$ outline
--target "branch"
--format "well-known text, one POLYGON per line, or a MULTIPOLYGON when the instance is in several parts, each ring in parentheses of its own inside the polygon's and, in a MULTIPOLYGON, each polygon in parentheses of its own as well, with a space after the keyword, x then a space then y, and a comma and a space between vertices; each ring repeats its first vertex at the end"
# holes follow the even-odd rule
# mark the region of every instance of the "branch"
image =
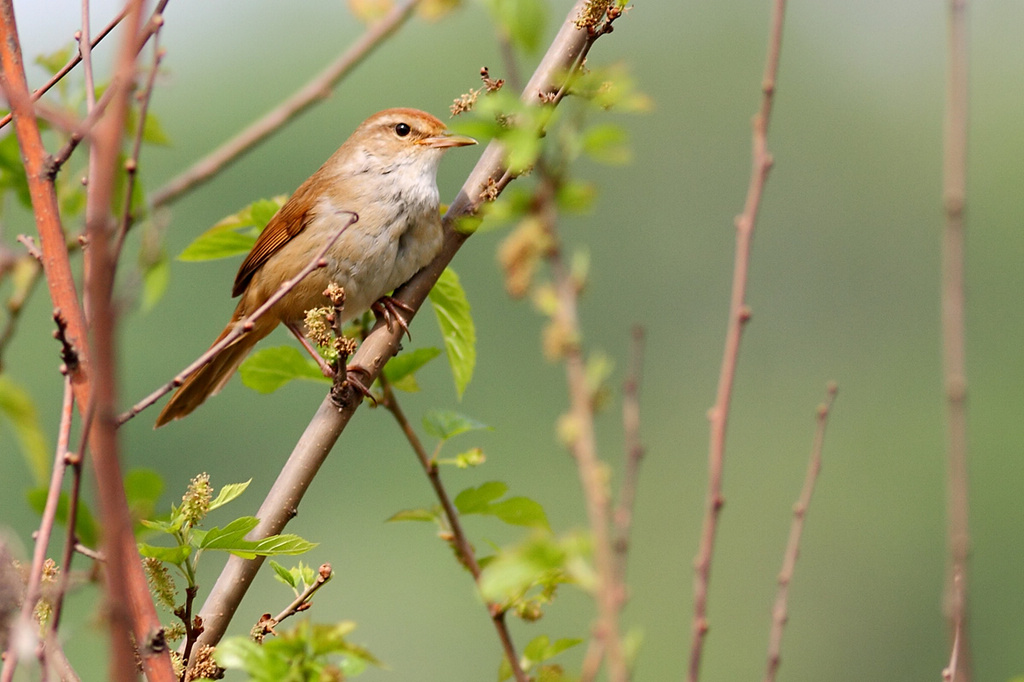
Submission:
POLYGON ((286 100, 188 169, 171 180, 153 193, 151 200, 154 207, 159 207, 173 202, 186 192, 203 184, 301 113, 329 95, 333 87, 408 19, 415 7, 421 0, 406 0, 393 8, 382 20, 367 29, 362 36, 331 64, 286 100))
MULTIPOLYGON (((35 102, 67 75, 70 71, 82 61, 83 48, 80 46, 80 51, 73 55, 65 65, 52 76, 50 80, 31 94, 31 100, 35 102)), ((100 43, 120 21, 124 19, 127 10, 123 9, 95 38, 88 42, 91 49, 100 43)), ((12 121, 12 113, 5 114, 0 120, 0 129, 12 121)))
MULTIPOLYGON (((391 385, 385 378, 381 376, 381 383, 383 387, 383 406, 392 414, 416 455, 444 511, 452 536, 451 545, 455 550, 459 560, 470 572, 476 585, 480 583, 481 571, 474 550, 461 525, 460 516, 441 480, 438 466, 428 453, 400 407, 391 385)), ((528 678, 521 666, 506 621, 506 611, 496 604, 487 602, 486 606, 513 674, 517 682, 527 682, 528 678)))
MULTIPOLYGON (((261 538, 280 532, 293 516, 308 486, 360 403, 358 399, 350 399, 339 408, 328 395, 324 400, 304 432, 257 514, 260 523, 249 537, 261 538)), ((441 251, 434 261, 396 291, 395 297, 414 311, 420 308, 432 287, 469 235, 455 229, 458 220, 476 212, 484 200, 483 195, 494 196, 507 181, 494 182, 505 175, 503 146, 493 141, 485 150, 444 217, 445 236, 441 251)), ((575 26, 575 19, 586 5, 588 0, 577 0, 523 93, 522 100, 538 104, 544 94, 560 90, 566 79, 566 74, 578 64, 594 43, 595 37, 575 26)), ((262 559, 246 560, 230 557, 201 611, 206 627, 200 644, 215 644, 222 636, 234 612, 262 563, 262 559)), ((387 360, 397 352, 402 331, 396 324, 391 331, 379 321, 352 359, 352 363, 367 369, 370 376, 360 378, 372 383, 387 360)))
POLYGON ((325 563, 319 567, 315 581, 304 590, 283 610, 276 616, 271 617, 270 614, 265 614, 258 623, 262 635, 271 634, 277 634, 273 628, 285 619, 309 608, 312 596, 334 576, 331 564, 325 563))
POLYGON ((965 230, 964 217, 966 198, 968 116, 968 53, 967 0, 949 0, 947 85, 944 138, 943 199, 945 222, 942 247, 942 322, 943 368, 947 405, 947 525, 949 562, 944 601, 948 627, 954 648, 952 678, 962 682, 970 682, 972 675, 969 637, 965 625, 968 613, 969 499, 967 414, 967 383, 965 337, 965 230))
POLYGON ((742 334, 751 313, 746 301, 751 245, 763 191, 773 160, 767 149, 767 135, 774 96, 782 38, 785 0, 775 0, 762 86, 762 97, 760 109, 753 119, 752 168, 743 213, 736 218, 736 242, 730 310, 715 405, 709 410, 709 469, 706 507, 700 544, 695 561, 694 607, 688 681, 698 681, 704 644, 708 628, 707 603, 712 559, 719 515, 724 502, 722 488, 725 454, 725 438, 742 334))
MULTIPOLYGON (((70 380, 66 378, 56 452, 48 492, 35 542, 32 562, 18 620, 13 625, 8 648, 4 655, 4 664, 0 682, 12 682, 21 648, 16 643, 26 637, 33 641, 37 640, 33 614, 42 592, 41 588, 44 564, 52 531, 56 518, 65 468, 65 456, 70 432, 73 409, 73 395, 70 380)), ((62 572, 63 577, 67 575, 66 567, 62 572)), ((42 653, 41 642, 37 646, 42 653)))
POLYGON ((794 573, 807 511, 809 507, 821 466, 825 432, 829 416, 837 394, 837 387, 835 383, 830 383, 827 389, 826 401, 817 407, 817 426, 802 490, 799 498, 793 510, 793 519, 781 569, 778 578, 778 587, 769 642, 767 665, 764 682, 774 682, 781 660, 781 642, 785 626, 788 620, 788 603, 789 589, 794 573))

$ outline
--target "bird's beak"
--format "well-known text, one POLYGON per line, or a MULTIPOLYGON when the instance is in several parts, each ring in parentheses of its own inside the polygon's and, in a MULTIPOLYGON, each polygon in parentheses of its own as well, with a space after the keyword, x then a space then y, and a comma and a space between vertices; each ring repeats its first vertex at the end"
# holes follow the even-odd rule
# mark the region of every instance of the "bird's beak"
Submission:
POLYGON ((422 145, 432 148, 442 149, 472 145, 478 144, 476 140, 468 136, 456 135, 446 131, 439 135, 421 139, 416 142, 416 144, 422 145))

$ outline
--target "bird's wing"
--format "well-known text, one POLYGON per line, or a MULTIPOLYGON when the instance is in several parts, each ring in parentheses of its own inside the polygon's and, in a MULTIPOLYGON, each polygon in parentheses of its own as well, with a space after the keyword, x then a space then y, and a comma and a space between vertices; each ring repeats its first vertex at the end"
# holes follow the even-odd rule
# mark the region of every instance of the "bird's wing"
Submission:
POLYGON ((233 287, 232 296, 237 297, 244 292, 255 273, 276 253, 287 243, 304 230, 312 219, 315 200, 314 184, 308 180, 298 189, 270 220, 257 239, 253 247, 239 268, 233 287))

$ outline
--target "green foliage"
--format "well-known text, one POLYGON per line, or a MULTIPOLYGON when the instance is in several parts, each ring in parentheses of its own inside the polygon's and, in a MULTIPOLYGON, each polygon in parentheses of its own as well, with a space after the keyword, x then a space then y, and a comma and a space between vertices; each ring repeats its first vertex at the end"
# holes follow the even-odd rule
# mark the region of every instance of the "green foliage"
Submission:
POLYGON ((435 347, 426 347, 404 352, 392 358, 385 366, 383 372, 384 376, 394 388, 408 392, 416 392, 420 389, 414 373, 441 354, 441 350, 435 347))
POLYGON ((201 261, 225 258, 248 253, 254 244, 258 235, 288 198, 284 196, 278 196, 271 199, 261 199, 224 218, 196 238, 177 258, 183 261, 201 261))
POLYGON ((300 561, 297 566, 291 568, 287 568, 273 560, 268 561, 275 573, 275 578, 279 581, 291 587, 297 595, 316 583, 318 574, 316 569, 300 561))
POLYGON ((448 267, 442 274, 429 294, 429 299, 437 317, 456 387, 457 395, 461 398, 472 377, 476 362, 476 335, 475 328, 470 312, 470 305, 456 273, 448 267))
POLYGON ((426 431, 431 435, 443 442, 452 438, 457 435, 473 430, 490 430, 492 427, 473 419, 450 410, 430 410, 423 418, 423 424, 426 431))
POLYGON ((495 603, 527 620, 535 620, 541 617, 543 607, 552 600, 559 586, 566 583, 578 584, 590 590, 596 582, 588 558, 591 548, 584 539, 574 536, 559 539, 546 532, 539 531, 524 542, 511 548, 504 548, 495 555, 479 560, 483 570, 479 585, 480 593, 486 601, 495 603))
POLYGON ((238 518, 223 526, 204 530, 197 528, 208 512, 228 504, 244 492, 249 482, 225 485, 214 497, 208 483, 208 477, 204 474, 194 478, 180 505, 172 508, 169 518, 165 520, 147 520, 142 522, 145 527, 170 536, 174 544, 169 547, 140 543, 139 549, 142 556, 158 559, 176 567, 186 579, 189 587, 195 587, 195 573, 200 555, 207 550, 225 551, 243 558, 251 559, 257 556, 271 556, 300 554, 310 550, 317 545, 292 534, 273 535, 258 541, 248 540, 244 537, 257 526, 259 520, 248 515, 238 518))
POLYGON ((465 489, 456 496, 454 503, 459 512, 464 515, 473 514, 493 516, 510 525, 524 526, 550 530, 547 518, 542 506, 530 498, 518 496, 500 500, 508 490, 508 486, 503 482, 493 481, 482 484, 478 487, 465 489))
POLYGON ((38 414, 30 396, 26 391, 6 376, 0 376, 0 413, 14 432, 20 445, 21 451, 37 485, 46 485, 50 469, 51 452, 39 423, 38 414))
POLYGON ((487 4, 492 12, 495 22, 500 28, 511 40, 515 46, 531 53, 536 52, 539 46, 547 20, 547 3, 543 0, 487 0, 487 4))
POLYGON ((26 174, 22 163, 17 135, 9 134, 0 140, 0 192, 13 191, 20 204, 26 208, 31 208, 31 201, 26 174))
MULTIPOLYGON (((577 638, 561 638, 552 643, 547 635, 540 635, 529 642, 524 649, 520 662, 520 668, 538 682, 553 682, 572 679, 565 676, 560 666, 543 664, 565 651, 581 644, 584 640, 577 638)), ((503 681, 511 678, 514 674, 506 657, 502 662, 499 671, 499 680, 503 681)))
MULTIPOLYGON (((84 545, 91 548, 97 548, 99 541, 98 526, 89 507, 80 499, 76 510, 75 525, 75 533, 79 541, 84 545)), ((43 514, 48 493, 47 487, 40 487, 28 491, 27 498, 30 506, 36 513, 43 514)), ((66 492, 62 492, 59 497, 57 511, 55 519, 60 526, 67 526, 69 497, 66 492)))
POLYGON ((252 682, 312 682, 347 679, 361 674, 369 665, 380 666, 380 662, 363 646, 353 644, 346 639, 356 627, 352 622, 343 622, 332 625, 313 624, 308 621, 303 621, 290 631, 277 630, 278 636, 259 644, 243 637, 228 638, 217 647, 214 657, 218 665, 229 670, 242 670, 252 682))
POLYGON ((257 350, 241 364, 239 375, 244 385, 261 393, 272 393, 293 379, 302 379, 325 383, 330 383, 316 364, 304 353, 292 346, 280 346, 257 350))

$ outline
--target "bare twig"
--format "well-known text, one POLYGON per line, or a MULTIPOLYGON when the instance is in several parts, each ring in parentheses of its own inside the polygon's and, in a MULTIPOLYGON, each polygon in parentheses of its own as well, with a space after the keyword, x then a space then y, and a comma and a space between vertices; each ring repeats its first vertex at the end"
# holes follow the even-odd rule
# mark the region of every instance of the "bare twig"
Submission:
POLYGON ((317 572, 317 576, 313 583, 305 588, 290 604, 277 615, 272 617, 267 613, 261 618, 258 624, 263 635, 276 633, 273 628, 287 618, 305 610, 310 606, 313 595, 333 577, 333 571, 330 563, 325 563, 320 566, 317 572))
POLYGON ((969 529, 969 480, 968 467, 966 338, 965 249, 965 225, 968 119, 968 53, 967 0, 949 0, 947 86, 944 136, 943 200, 945 219, 942 248, 942 320, 943 368, 947 405, 947 523, 949 562, 944 601, 950 636, 955 648, 953 676, 958 682, 968 682, 972 679, 970 645, 967 627, 969 582, 968 561, 970 548, 969 529))
MULTIPOLYGON (((455 550, 459 560, 470 572, 476 585, 480 583, 481 571, 473 548, 462 527, 459 514, 440 478, 440 472, 437 463, 427 452, 398 402, 390 383, 381 376, 381 383, 383 387, 383 406, 392 414, 417 457, 444 511, 451 534, 451 545, 455 550)), ((488 603, 486 607, 497 633, 510 667, 517 682, 527 682, 528 678, 520 663, 506 620, 506 611, 496 604, 488 603)))
MULTIPOLYGON (((153 63, 144 88, 138 98, 140 103, 137 124, 131 153, 125 164, 125 169, 127 176, 123 207, 113 249, 112 260, 117 267, 124 242, 133 220, 132 209, 132 201, 137 178, 138 163, 140 157, 147 115, 161 61, 164 56, 164 52, 159 43, 159 33, 153 37, 153 63)), ((157 23, 162 26, 162 17, 157 23)))
POLYGON ((640 466, 645 453, 645 449, 640 438, 640 417, 639 394, 641 385, 645 339, 644 329, 636 325, 632 331, 632 342, 629 358, 629 367, 623 390, 623 425, 625 448, 625 469, 617 506, 614 511, 612 519, 616 537, 613 545, 616 555, 616 568, 617 580, 625 585, 626 560, 628 553, 633 517, 633 510, 639 478, 640 466))
MULTIPOLYGON (((340 409, 327 395, 305 430, 256 515, 261 522, 250 534, 250 538, 260 538, 280 532, 291 519, 313 478, 361 402, 354 399, 340 409)), ((444 217, 445 236, 440 253, 431 263, 395 292, 395 297, 414 311, 420 308, 432 287, 469 235, 455 229, 456 221, 477 211, 486 196, 494 196, 499 190, 494 188, 494 179, 504 176, 504 148, 499 142, 492 142, 485 150, 444 217)), ((538 104, 542 94, 559 91, 566 80, 566 73, 577 65, 594 43, 592 36, 576 27, 575 20, 588 0, 577 0, 523 92, 522 101, 538 104)), ((247 560, 230 557, 201 611, 206 628, 199 644, 214 644, 221 638, 231 617, 262 564, 261 559, 247 560)), ((403 332, 397 324, 390 330, 380 321, 352 358, 352 363, 366 369, 370 376, 359 376, 362 381, 373 382, 386 361, 397 352, 403 332)), ((409 313, 407 321, 416 314, 409 313)))
POLYGON ((817 425, 804 482, 800 496, 793 509, 793 519, 781 569, 778 578, 778 587, 775 604, 772 613, 772 626, 769 641, 765 682, 774 682, 781 660, 781 645, 784 629, 788 619, 788 604, 789 588, 795 571, 806 514, 808 510, 822 463, 822 456, 826 426, 838 390, 835 382, 828 385, 826 401, 818 406, 816 418, 817 425))
POLYGON ((333 62, 290 97, 228 141, 154 192, 150 199, 155 208, 172 202, 188 191, 204 183, 311 106, 327 97, 334 86, 407 20, 415 7, 421 0, 406 0, 396 6, 382 19, 368 28, 361 37, 333 62))
POLYGON ((50 482, 39 528, 35 536, 35 543, 32 562, 18 620, 14 625, 16 633, 9 638, 11 645, 4 655, 4 664, 0 682, 12 682, 17 663, 19 647, 14 644, 24 636, 35 638, 37 630, 33 623, 33 612, 40 597, 44 563, 52 531, 56 518, 65 467, 65 455, 70 432, 73 409, 73 393, 70 380, 66 378, 56 452, 50 482))
POLYGON ((713 553, 719 515, 724 502, 722 487, 724 468, 726 431, 742 334, 751 313, 746 301, 747 283, 752 240, 764 188, 773 160, 767 148, 767 135, 774 96, 782 40, 785 0, 775 0, 762 85, 762 98, 760 108, 753 120, 752 168, 743 212, 735 219, 736 243, 729 317, 715 405, 708 411, 709 429, 709 469, 706 507, 699 548, 695 561, 694 608, 691 631, 692 635, 688 675, 689 682, 698 681, 703 648, 708 629, 707 604, 713 553))
MULTIPOLYGON (((82 61, 82 52, 80 47, 80 51, 73 55, 65 65, 52 76, 50 80, 31 94, 32 102, 37 100, 61 80, 76 66, 82 61)), ((123 9, 89 43, 90 47, 94 47, 100 43, 124 18, 127 10, 123 9)), ((12 121, 12 113, 9 113, 0 118, 0 129, 12 121)))
POLYGON ((95 419, 90 431, 91 459, 98 491, 98 505, 104 529, 103 546, 107 559, 105 572, 107 617, 111 630, 111 674, 116 680, 134 680, 137 674, 137 658, 149 680, 171 682, 175 679, 163 634, 135 542, 119 458, 118 425, 116 416, 117 384, 116 312, 113 297, 113 265, 111 257, 110 239, 114 225, 110 210, 121 145, 135 74, 137 48, 142 25, 143 0, 136 0, 130 4, 124 23, 125 37, 120 46, 109 91, 115 92, 105 114, 97 123, 91 137, 90 179, 87 189, 86 224, 87 235, 85 296, 92 334, 93 403, 89 405, 95 419))
POLYGON ((286 281, 258 308, 249 316, 237 322, 233 330, 194 361, 172 379, 118 417, 118 425, 123 424, 154 403, 165 394, 184 383, 189 376, 208 363, 222 350, 252 329, 255 321, 261 317, 310 273, 314 270, 326 265, 325 256, 335 242, 348 228, 358 220, 358 215, 349 211, 340 211, 350 215, 349 221, 328 240, 319 251, 296 276, 286 281))

